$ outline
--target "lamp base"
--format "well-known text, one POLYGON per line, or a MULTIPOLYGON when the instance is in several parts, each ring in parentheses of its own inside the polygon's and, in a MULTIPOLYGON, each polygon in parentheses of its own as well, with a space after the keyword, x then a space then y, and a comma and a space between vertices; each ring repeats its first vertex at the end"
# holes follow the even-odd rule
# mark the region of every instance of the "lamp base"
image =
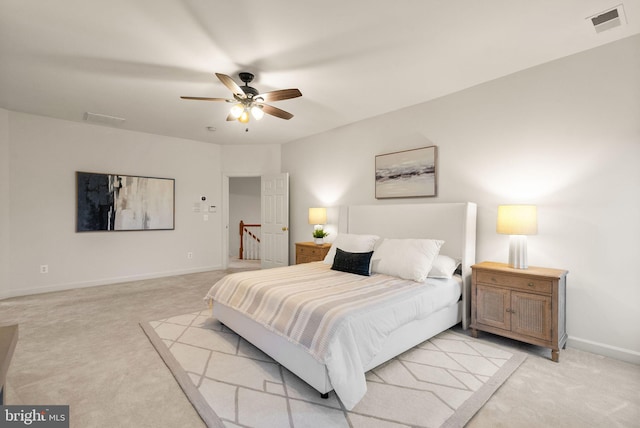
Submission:
POLYGON ((509 266, 516 269, 528 269, 527 252, 527 235, 510 235, 509 260, 509 266))

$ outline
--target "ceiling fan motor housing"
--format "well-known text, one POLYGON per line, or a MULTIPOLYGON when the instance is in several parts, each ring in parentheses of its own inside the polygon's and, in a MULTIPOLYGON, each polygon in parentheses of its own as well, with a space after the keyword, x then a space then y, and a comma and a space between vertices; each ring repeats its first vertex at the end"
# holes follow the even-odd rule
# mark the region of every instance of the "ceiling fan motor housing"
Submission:
POLYGON ((252 87, 245 85, 240 87, 246 95, 250 95, 251 99, 252 98, 256 97, 259 93, 258 90, 252 87))
POLYGON ((255 76, 252 73, 248 72, 241 72, 240 71, 239 76, 241 80, 244 84, 241 88, 246 95, 250 95, 253 97, 257 96, 260 93, 254 88, 247 85, 253 80, 255 76))

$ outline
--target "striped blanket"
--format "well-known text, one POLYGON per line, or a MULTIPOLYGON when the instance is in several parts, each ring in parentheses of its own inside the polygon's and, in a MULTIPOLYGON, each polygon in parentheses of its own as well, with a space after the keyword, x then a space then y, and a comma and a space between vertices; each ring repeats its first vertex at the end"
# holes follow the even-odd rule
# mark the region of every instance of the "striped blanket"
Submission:
POLYGON ((271 331, 282 336, 304 348, 317 360, 326 365, 334 389, 347 407, 355 405, 367 391, 363 368, 371 361, 388 335, 398 328, 414 320, 424 318, 441 308, 458 300, 459 292, 446 283, 434 286, 379 274, 367 277, 331 270, 329 265, 318 262, 271 269, 234 273, 223 278, 213 286, 205 298, 208 302, 217 302, 241 312, 271 331), (361 382, 355 394, 342 391, 353 387, 348 385, 342 388, 342 383, 361 382), (351 373, 353 367, 360 367, 360 374, 351 373))

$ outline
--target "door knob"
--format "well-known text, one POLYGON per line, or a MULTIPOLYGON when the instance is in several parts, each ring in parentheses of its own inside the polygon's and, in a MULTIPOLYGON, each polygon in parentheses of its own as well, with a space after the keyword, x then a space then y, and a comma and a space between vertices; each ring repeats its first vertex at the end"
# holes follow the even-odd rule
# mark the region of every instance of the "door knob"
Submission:
POLYGON ((282 227, 282 231, 287 231, 288 229, 286 226, 284 227, 282 227))

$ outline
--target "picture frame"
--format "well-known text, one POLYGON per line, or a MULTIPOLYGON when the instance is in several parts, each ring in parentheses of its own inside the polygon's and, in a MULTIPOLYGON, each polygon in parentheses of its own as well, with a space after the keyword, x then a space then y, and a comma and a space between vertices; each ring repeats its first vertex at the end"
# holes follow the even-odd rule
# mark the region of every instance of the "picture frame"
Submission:
POLYGON ((170 178, 162 178, 116 174, 110 174, 76 171, 76 232, 117 231, 170 230, 175 230, 175 180, 170 178))
POLYGON ((437 196, 437 145, 383 154, 375 156, 375 199, 398 198, 431 197, 437 196))

